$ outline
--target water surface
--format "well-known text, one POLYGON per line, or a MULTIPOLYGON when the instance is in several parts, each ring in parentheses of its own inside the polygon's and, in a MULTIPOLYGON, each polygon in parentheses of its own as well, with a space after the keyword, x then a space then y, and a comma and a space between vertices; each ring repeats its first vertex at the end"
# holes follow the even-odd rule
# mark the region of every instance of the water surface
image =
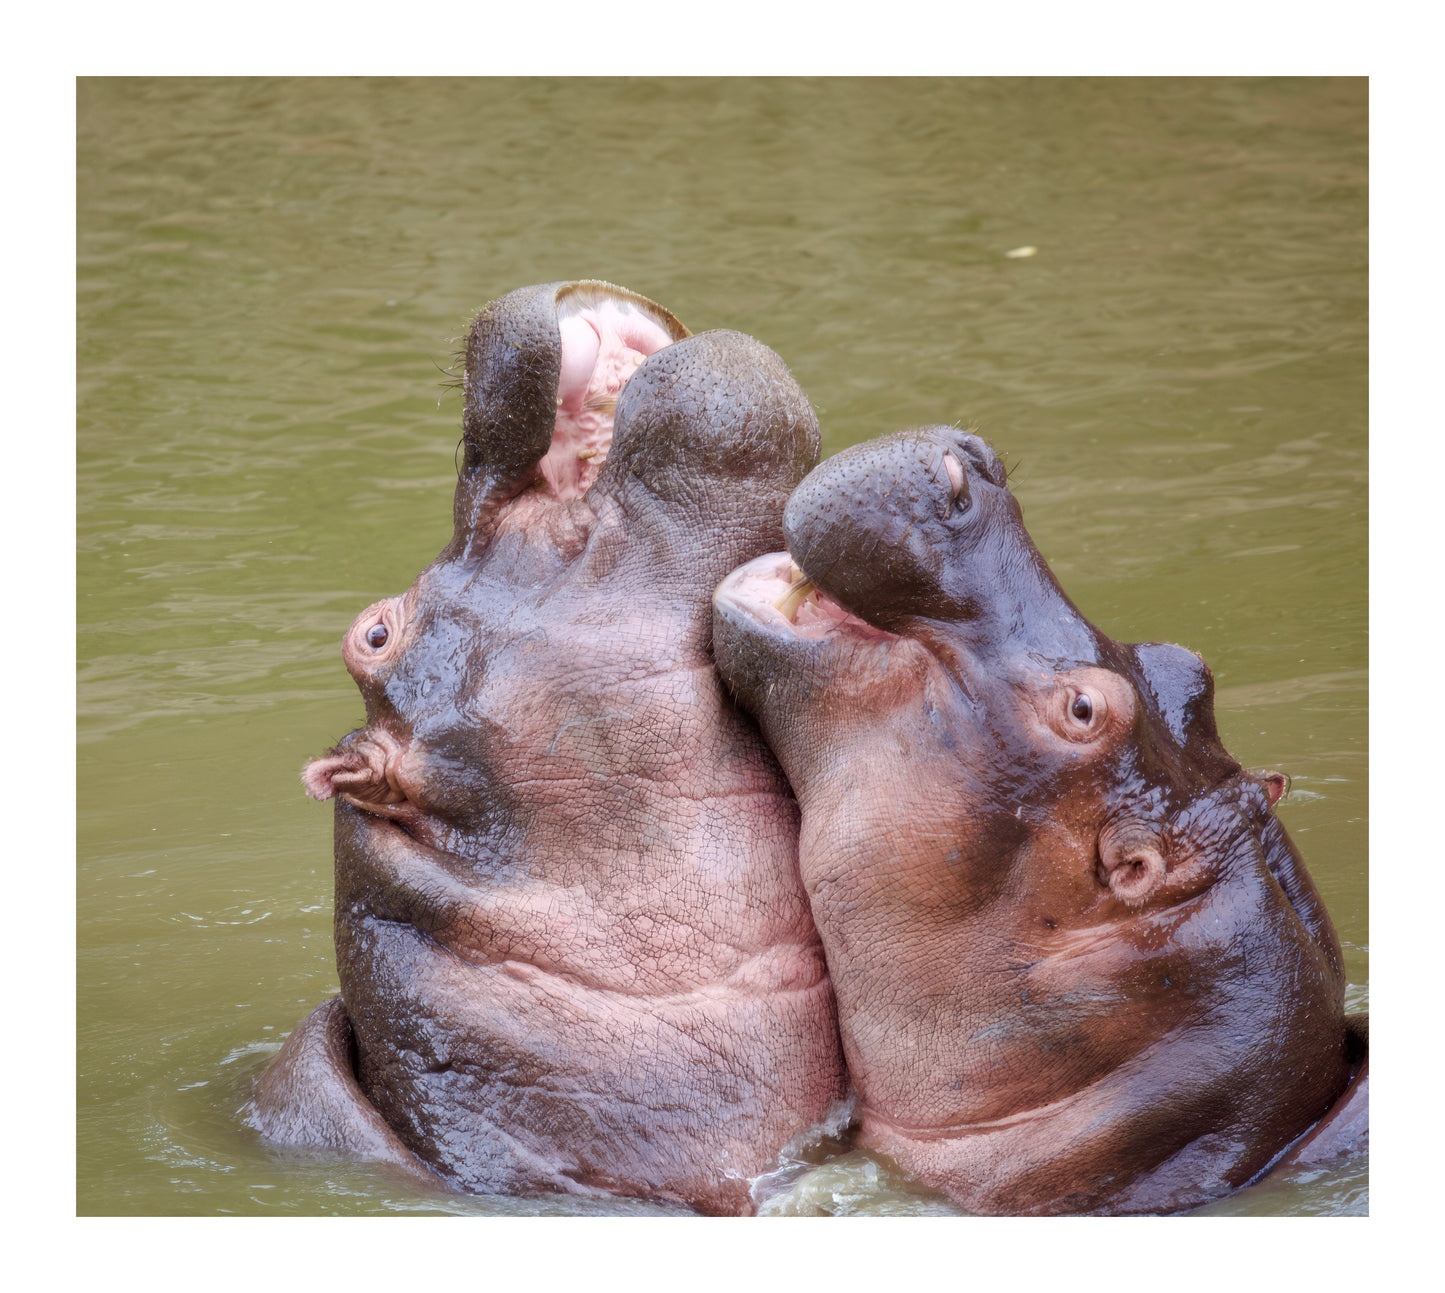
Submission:
MULTIPOLYGON (((651 1204, 417 1197, 375 1168, 267 1151, 234 1117, 257 1071, 301 1016, 337 988, 331 945, 330 812, 301 796, 298 769, 361 719, 361 702, 339 660, 339 637, 363 606, 404 589, 447 539, 461 401, 442 376, 475 309, 513 286, 570 277, 603 277, 662 301, 695 331, 722 325, 752 333, 781 353, 820 411, 826 452, 911 424, 966 421, 1006 455, 1033 537, 1082 611, 1117 639, 1182 641, 1215 669, 1220 731, 1245 766, 1287 769, 1296 787, 1281 813, 1317 880, 1344 942, 1352 1002, 1367 1004, 1366 93, 1364 81, 375 81, 85 80, 78 99, 78 1210, 89 1214, 657 1211, 651 1204)), ((1211 1211, 1307 1214, 1365 1211, 1368 1187, 1363 1160, 1236 1196, 1211 1211)), ((862 1158, 846 1158, 794 1210, 897 1212, 937 1207, 862 1158)))

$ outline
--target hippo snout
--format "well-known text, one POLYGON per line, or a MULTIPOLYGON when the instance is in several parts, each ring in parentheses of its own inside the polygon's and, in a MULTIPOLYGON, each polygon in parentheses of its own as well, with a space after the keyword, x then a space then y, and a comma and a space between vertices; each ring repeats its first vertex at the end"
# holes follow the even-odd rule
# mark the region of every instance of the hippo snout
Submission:
POLYGON ((823 592, 871 623, 890 630, 919 614, 950 621, 974 618, 991 583, 960 559, 970 556, 996 532, 1001 518, 1016 511, 1001 460, 979 436, 953 427, 937 426, 915 429, 844 450, 815 469, 794 492, 785 511, 784 530, 788 549, 799 566, 823 592))

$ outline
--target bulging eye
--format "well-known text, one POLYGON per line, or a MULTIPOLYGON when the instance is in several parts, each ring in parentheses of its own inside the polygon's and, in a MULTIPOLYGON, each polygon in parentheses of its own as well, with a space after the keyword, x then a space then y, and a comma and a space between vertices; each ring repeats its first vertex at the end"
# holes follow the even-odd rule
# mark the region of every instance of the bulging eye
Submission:
POLYGON ((1089 687, 1085 688, 1071 688, 1066 696, 1064 709, 1066 714, 1064 734, 1076 738, 1091 738, 1102 730, 1108 711, 1108 706, 1103 692, 1099 688, 1089 687))
POLYGON ((388 629, 384 623, 377 623, 366 633, 366 640, 373 649, 379 649, 385 645, 389 636, 388 629))
POLYGON ((1043 679, 1044 692, 1034 701, 1037 711, 1053 735, 1078 747, 1103 752, 1113 747, 1117 737, 1133 724, 1136 711, 1133 689, 1126 678, 1108 668, 1078 666, 1043 679))

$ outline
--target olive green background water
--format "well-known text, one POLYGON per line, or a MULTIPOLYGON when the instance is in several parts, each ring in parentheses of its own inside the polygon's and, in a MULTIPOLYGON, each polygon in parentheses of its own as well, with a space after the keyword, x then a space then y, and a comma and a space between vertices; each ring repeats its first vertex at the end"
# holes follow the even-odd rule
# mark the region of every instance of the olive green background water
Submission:
MULTIPOLYGON (((513 286, 568 277, 604 277, 662 301, 695 331, 722 325, 752 333, 780 352, 820 412, 826 452, 908 425, 965 420, 1005 453, 1034 538, 1079 607, 1115 638, 1187 643, 1213 665, 1223 737, 1246 766, 1287 769, 1295 788, 1280 812, 1311 867, 1344 942, 1352 1003, 1367 1004, 1367 95, 1364 81, 357 81, 85 80, 78 85, 78 1211, 88 1214, 650 1211, 649 1205, 422 1197, 374 1168, 269 1152, 235 1118, 257 1072, 298 1018, 336 988, 331 946, 330 811, 302 797, 298 769, 361 719, 361 703, 339 660, 339 636, 366 603, 402 590, 447 539, 461 401, 441 375, 474 310, 513 286)), ((1361 1213, 1367 1205, 1366 1163, 1351 1161, 1214 1205, 1215 1212, 1361 1213)), ((906 1211, 927 1205, 866 1161, 846 1160, 817 1182, 804 1211, 906 1211)))

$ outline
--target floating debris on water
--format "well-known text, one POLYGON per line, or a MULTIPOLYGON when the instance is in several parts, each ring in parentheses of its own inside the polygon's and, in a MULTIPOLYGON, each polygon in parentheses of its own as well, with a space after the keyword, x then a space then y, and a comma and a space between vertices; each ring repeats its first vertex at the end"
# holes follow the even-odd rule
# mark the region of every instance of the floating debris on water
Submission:
POLYGON ((1027 258, 1036 255, 1038 251, 1037 247, 1030 245, 1025 245, 1006 251, 1004 254, 1006 258, 1015 259, 1027 258))

